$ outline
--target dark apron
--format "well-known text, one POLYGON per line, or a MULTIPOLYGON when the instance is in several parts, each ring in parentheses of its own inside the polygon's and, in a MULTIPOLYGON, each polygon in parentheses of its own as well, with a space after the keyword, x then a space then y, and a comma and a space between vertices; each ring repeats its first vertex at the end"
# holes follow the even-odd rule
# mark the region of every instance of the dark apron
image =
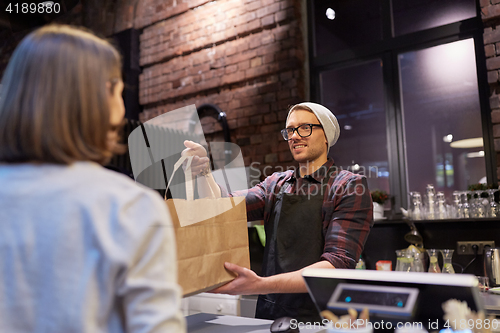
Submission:
MULTIPOLYGON (((325 191, 314 195, 297 195, 283 193, 291 184, 285 183, 278 193, 272 214, 265 228, 266 234, 266 244, 263 263, 262 276, 268 276, 295 271, 303 268, 319 261, 324 249, 324 238, 322 230, 322 208, 325 191)), ((263 319, 275 319, 286 316, 294 318, 302 322, 322 322, 319 313, 308 293, 293 293, 291 294, 277 294, 259 295, 255 317, 263 319)), ((325 189, 325 185, 317 184, 325 189)), ((328 182, 328 176, 324 180, 328 182)))

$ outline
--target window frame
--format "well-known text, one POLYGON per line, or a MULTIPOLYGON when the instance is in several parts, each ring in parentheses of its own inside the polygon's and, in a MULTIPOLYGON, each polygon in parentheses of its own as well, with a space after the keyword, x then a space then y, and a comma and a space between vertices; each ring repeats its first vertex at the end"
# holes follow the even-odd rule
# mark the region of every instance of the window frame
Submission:
POLYGON ((310 84, 310 92, 311 100, 321 103, 320 74, 325 71, 360 64, 364 62, 380 59, 382 64, 384 91, 384 100, 386 116, 386 129, 388 152, 390 194, 395 197, 394 214, 400 212, 400 207, 408 207, 408 183, 402 103, 401 85, 398 56, 402 53, 420 50, 444 44, 472 38, 474 42, 478 90, 485 157, 486 173, 488 183, 497 183, 496 153, 494 146, 493 131, 489 101, 490 90, 487 78, 486 59, 483 38, 483 24, 481 17, 479 2, 476 0, 476 17, 452 23, 395 37, 394 32, 391 0, 379 0, 382 20, 382 40, 366 45, 318 56, 315 55, 314 6, 314 0, 307 0, 308 41, 310 84))

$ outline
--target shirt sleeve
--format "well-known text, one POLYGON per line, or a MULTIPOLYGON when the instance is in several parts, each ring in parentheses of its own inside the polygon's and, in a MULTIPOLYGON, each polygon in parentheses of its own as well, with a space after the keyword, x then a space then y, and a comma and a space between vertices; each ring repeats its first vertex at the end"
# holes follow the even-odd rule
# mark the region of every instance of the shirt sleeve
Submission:
POLYGON ((324 253, 321 257, 322 260, 328 260, 335 268, 354 268, 358 259, 359 259, 373 222, 373 206, 371 197, 366 178, 363 176, 351 174, 349 179, 331 187, 329 196, 330 200, 325 203, 327 210, 332 210, 331 217, 327 222, 325 236, 325 242, 324 253))
POLYGON ((177 268, 175 236, 173 230, 172 222, 165 203, 151 194, 143 196, 122 210, 122 219, 127 219, 126 225, 131 239, 129 246, 133 249, 131 255, 132 259, 126 269, 119 275, 117 284, 118 293, 122 300, 126 331, 130 332, 151 333, 169 333, 186 332, 185 322, 180 310, 181 290, 177 283, 177 268))

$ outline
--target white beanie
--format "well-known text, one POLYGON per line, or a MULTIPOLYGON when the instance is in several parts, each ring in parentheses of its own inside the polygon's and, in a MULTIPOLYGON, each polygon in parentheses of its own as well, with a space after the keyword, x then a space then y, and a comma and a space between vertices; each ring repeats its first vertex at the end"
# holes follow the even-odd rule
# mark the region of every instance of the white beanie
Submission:
POLYGON ((302 102, 304 103, 297 104, 290 108, 287 118, 287 122, 290 115, 292 111, 305 107, 311 110, 315 115, 323 127, 324 132, 328 141, 329 147, 333 146, 337 141, 339 137, 340 133, 340 128, 338 122, 336 118, 331 111, 322 105, 310 102, 302 102))

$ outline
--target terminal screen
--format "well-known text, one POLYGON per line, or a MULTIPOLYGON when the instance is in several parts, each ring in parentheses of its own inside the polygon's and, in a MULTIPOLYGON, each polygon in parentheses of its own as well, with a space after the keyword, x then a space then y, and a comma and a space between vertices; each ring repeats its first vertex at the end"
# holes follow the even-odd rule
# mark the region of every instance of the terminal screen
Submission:
POLYGON ((346 303, 378 305, 386 306, 403 308, 405 307, 409 297, 409 293, 381 291, 358 290, 356 289, 343 289, 337 298, 337 303, 346 303))

